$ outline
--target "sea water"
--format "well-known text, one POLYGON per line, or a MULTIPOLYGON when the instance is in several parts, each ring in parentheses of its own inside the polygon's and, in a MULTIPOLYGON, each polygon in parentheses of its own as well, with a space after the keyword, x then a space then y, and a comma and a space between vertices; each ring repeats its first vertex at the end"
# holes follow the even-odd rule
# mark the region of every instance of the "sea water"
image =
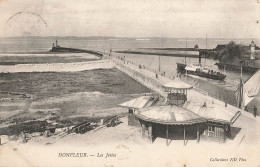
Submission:
MULTIPOLYGON (((206 44, 206 40, 202 38, 193 39, 175 38, 127 38, 105 37, 14 37, 12 38, 0 38, 0 55, 8 55, 8 53, 15 53, 13 54, 23 53, 23 55, 19 54, 21 56, 26 56, 27 53, 38 52, 45 52, 50 50, 56 39, 57 39, 60 46, 83 49, 88 49, 102 51, 108 51, 111 49, 114 51, 139 48, 185 48, 187 42, 187 47, 191 48, 198 44, 200 48, 215 48, 219 44, 227 44, 232 40, 238 44, 249 45, 252 40, 259 46, 260 40, 258 39, 230 39, 208 38, 206 44)), ((158 72, 160 67, 160 72, 166 72, 166 77, 172 78, 177 75, 177 62, 184 62, 184 57, 177 57, 163 56, 153 55, 131 54, 113 53, 114 56, 125 56, 127 61, 131 61, 137 64, 143 65, 150 69, 158 72)), ((219 97, 225 89, 234 92, 238 87, 240 76, 240 72, 225 71, 226 77, 225 81, 217 81, 204 78, 194 79, 194 86, 205 88, 205 90, 209 90, 214 87, 214 91, 215 93, 214 98, 219 97)), ((210 59, 202 59, 202 64, 207 66, 214 70, 218 71, 219 70, 215 64, 218 61, 210 59)), ((192 63, 198 63, 198 58, 186 58, 187 64, 192 63)), ((243 74, 243 80, 247 79, 252 75, 248 74, 243 74)), ((234 104, 234 94, 232 98, 227 96, 226 99, 232 99, 234 104)), ((226 100, 220 97, 219 100, 226 100)))

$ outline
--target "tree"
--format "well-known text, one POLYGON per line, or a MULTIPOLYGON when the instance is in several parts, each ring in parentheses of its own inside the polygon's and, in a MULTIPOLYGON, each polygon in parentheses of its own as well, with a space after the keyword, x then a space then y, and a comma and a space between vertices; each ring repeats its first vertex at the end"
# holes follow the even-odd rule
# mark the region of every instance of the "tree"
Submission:
POLYGON ((239 45, 232 41, 228 43, 225 48, 220 51, 219 54, 219 60, 224 61, 231 61, 235 59, 236 58, 237 58, 241 59, 244 54, 245 54, 245 50, 243 46, 239 45))

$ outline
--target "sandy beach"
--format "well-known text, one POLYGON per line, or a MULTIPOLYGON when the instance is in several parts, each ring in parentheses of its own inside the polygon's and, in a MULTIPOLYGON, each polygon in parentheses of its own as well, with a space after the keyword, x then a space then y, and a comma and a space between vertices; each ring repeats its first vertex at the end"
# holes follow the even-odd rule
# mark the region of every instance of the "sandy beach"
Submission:
MULTIPOLYGON (((97 131, 91 131, 84 134, 76 134, 74 133, 61 137, 58 132, 47 138, 38 134, 33 137, 28 138, 28 142, 24 144, 22 136, 13 139, 7 143, 8 137, 1 136, 3 144, 1 148, 1 154, 0 165, 19 166, 23 165, 28 166, 51 166, 55 165, 66 166, 82 165, 95 166, 129 166, 129 164, 139 166, 185 166, 193 166, 193 164, 201 166, 248 166, 246 165, 254 166, 259 163, 258 157, 260 153, 255 147, 259 144, 259 128, 253 140, 251 136, 246 136, 246 142, 241 143, 237 140, 223 144, 210 141, 201 141, 198 143, 193 140, 188 141, 186 146, 183 145, 183 140, 173 140, 167 148, 164 138, 157 138, 152 145, 141 137, 141 129, 127 125, 127 116, 120 119, 122 123, 114 127, 104 128, 97 131), (37 153, 38 155, 37 159, 30 158, 37 153), (230 158, 237 158, 237 162, 232 162, 230 158), (10 161, 15 158, 17 161, 10 161), (12 154, 12 157, 7 155, 12 154), (256 143, 251 141, 257 141, 256 143)), ((236 125, 243 125, 244 121, 248 121, 246 117, 243 117, 238 120, 236 125)), ((244 130, 249 130, 251 125, 258 127, 259 123, 253 125, 257 122, 251 120, 253 124, 246 126, 244 130)))
POLYGON ((0 134, 18 134, 36 124, 45 125, 46 120, 51 120, 55 122, 60 126, 77 124, 85 120, 100 121, 100 119, 109 116, 127 113, 117 106, 121 103, 144 93, 151 93, 151 91, 116 69, 111 69, 109 70, 98 70, 75 72, 51 73, 53 72, 41 73, 17 73, 1 74, 1 81, 0 85, 1 97, 0 106, 1 117, 0 134), (25 127, 19 129, 19 125, 25 122, 28 122, 25 127), (30 121, 35 121, 34 123, 30 123, 30 121))

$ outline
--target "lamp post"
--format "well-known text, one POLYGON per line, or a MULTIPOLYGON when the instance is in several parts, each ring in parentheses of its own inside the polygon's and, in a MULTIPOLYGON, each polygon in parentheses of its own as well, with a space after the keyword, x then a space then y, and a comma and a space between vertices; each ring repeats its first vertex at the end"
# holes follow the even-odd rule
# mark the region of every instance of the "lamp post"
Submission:
POLYGON ((186 38, 186 43, 185 56, 185 63, 186 65, 186 61, 187 51, 187 36, 186 38))
POLYGON ((243 64, 243 60, 241 60, 240 63, 241 68, 239 69, 241 70, 240 77, 240 85, 239 92, 240 90, 239 94, 240 98, 239 96, 239 108, 242 108, 243 96, 242 98, 243 94, 243 89, 242 76, 243 64))
POLYGON ((242 80, 242 76, 243 64, 243 60, 240 60, 240 68, 241 66, 240 70, 241 74, 240 72, 240 77, 242 80))

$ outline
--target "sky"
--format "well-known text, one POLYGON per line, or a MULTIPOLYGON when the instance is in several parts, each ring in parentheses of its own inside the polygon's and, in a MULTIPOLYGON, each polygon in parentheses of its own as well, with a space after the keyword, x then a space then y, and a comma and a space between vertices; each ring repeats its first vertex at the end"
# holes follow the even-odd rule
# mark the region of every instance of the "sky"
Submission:
POLYGON ((127 37, 157 37, 180 38, 188 37, 191 38, 205 38, 206 34, 210 38, 258 38, 260 35, 260 25, 255 22, 260 19, 260 4, 255 0, 22 0, 0 0, 0 37, 13 36, 104 36, 127 37))

